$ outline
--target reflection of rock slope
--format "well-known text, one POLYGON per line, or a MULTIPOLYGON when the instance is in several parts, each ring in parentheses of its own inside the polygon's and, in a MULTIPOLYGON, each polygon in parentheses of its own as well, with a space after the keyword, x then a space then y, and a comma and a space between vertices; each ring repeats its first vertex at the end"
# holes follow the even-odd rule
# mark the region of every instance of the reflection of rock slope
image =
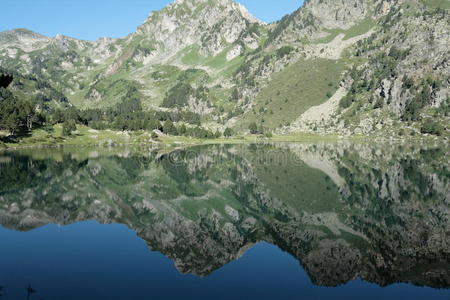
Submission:
POLYGON ((450 191, 449 168, 445 151, 411 148, 370 147, 366 145, 319 145, 294 144, 275 146, 217 146, 177 151, 166 155, 148 154, 96 155, 88 159, 77 159, 68 154, 57 154, 58 159, 40 158, 18 154, 8 154, 0 158, 0 221, 3 226, 20 230, 27 230, 49 223, 67 224, 77 221, 93 219, 103 223, 118 222, 129 226, 154 249, 170 257, 181 272, 205 276, 241 255, 256 242, 264 240, 274 244, 298 258, 316 284, 332 286, 341 284, 358 277, 382 285, 398 282, 408 282, 436 287, 450 287, 449 195, 450 191))
POLYGON ((396 147, 382 151, 376 148, 365 145, 338 146, 344 154, 322 147, 302 145, 287 146, 297 155, 307 157, 315 153, 327 161, 334 161, 339 173, 347 184, 341 189, 342 200, 346 203, 346 208, 354 211, 350 214, 339 214, 340 218, 344 217, 347 225, 359 232, 364 233, 370 242, 367 244, 355 236, 331 243, 323 239, 319 240, 305 258, 300 255, 293 254, 302 260, 314 281, 319 284, 338 284, 359 276, 367 280, 384 285, 392 283, 401 278, 405 281, 436 286, 448 286, 449 279, 450 251, 448 237, 450 231, 449 220, 450 213, 448 196, 450 191, 449 168, 446 158, 448 154, 443 151, 421 149, 406 151, 396 147), (432 266, 429 261, 439 262, 432 266), (354 247, 359 244, 364 247, 354 247), (420 275, 417 270, 422 270, 420 275))

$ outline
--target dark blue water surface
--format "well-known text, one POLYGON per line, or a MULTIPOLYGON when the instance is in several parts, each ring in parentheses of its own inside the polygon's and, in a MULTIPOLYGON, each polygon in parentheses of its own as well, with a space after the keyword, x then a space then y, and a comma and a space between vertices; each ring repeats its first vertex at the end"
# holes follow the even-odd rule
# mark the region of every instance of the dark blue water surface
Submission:
POLYGON ((323 299, 361 300, 402 299, 417 300, 450 299, 450 183, 449 148, 411 145, 321 144, 282 144, 278 145, 240 145, 212 146, 177 150, 81 149, 36 150, 0 153, 0 300, 44 300, 239 299, 323 299))
POLYGON ((144 242, 131 230, 122 225, 101 225, 95 222, 83 222, 62 227, 50 225, 28 232, 17 232, 0 228, 0 235, 2 243, 0 254, 0 281, 6 289, 4 299, 26 299, 26 288, 30 283, 37 292, 32 298, 39 299, 188 299, 366 299, 450 299, 450 292, 446 290, 437 290, 405 284, 396 284, 383 288, 358 279, 340 287, 318 287, 313 285, 298 261, 275 246, 265 243, 257 243, 239 259, 228 264, 205 278, 179 274, 171 261, 159 253, 150 251, 144 242))

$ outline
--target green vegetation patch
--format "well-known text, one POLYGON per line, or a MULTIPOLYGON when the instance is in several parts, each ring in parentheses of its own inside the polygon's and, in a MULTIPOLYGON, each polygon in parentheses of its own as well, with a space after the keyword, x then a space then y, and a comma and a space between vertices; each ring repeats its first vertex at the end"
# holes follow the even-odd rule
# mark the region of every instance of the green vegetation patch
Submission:
POLYGON ((366 33, 376 25, 376 21, 369 17, 359 23, 353 26, 347 30, 339 29, 324 30, 329 33, 331 34, 324 38, 317 41, 317 42, 322 43, 328 43, 335 39, 339 34, 345 34, 344 39, 345 40, 347 40, 357 36, 362 35, 366 33))
POLYGON ((450 1, 448 0, 422 0, 425 6, 432 8, 449 9, 450 9, 450 1))
MULTIPOLYGON (((238 65, 242 62, 242 57, 237 57, 232 60, 228 61, 226 58, 228 52, 233 46, 231 45, 218 54, 214 56, 203 56, 199 54, 200 46, 196 45, 192 45, 187 47, 179 52, 178 56, 181 57, 181 62, 184 64, 194 66, 201 66, 199 65, 210 67, 214 69, 226 69, 233 68, 234 71, 237 67, 235 66, 238 65)), ((227 73, 231 73, 228 70, 227 73)))
POLYGON ((301 213, 302 212, 317 213, 342 210, 342 205, 339 201, 340 197, 338 187, 328 175, 317 169, 311 168, 289 151, 285 151, 280 149, 275 149, 278 151, 272 151, 262 152, 258 155, 248 156, 260 159, 255 164, 255 171, 262 184, 266 186, 272 196, 284 202, 285 204, 301 213))
POLYGON ((199 53, 199 48, 201 48, 197 45, 194 45, 187 47, 184 49, 179 53, 181 57, 181 62, 188 65, 197 65, 201 63, 204 58, 199 53))
POLYGON ((334 94, 337 89, 345 67, 345 63, 341 61, 322 59, 316 59, 314 60, 302 60, 286 68, 279 73, 274 74, 268 85, 260 93, 255 100, 256 104, 252 110, 246 113, 239 124, 242 129, 246 130, 251 123, 255 122, 260 126, 270 129, 276 128, 290 123, 295 120, 310 107, 322 104, 334 94))
POLYGON ((87 102, 86 106, 89 108, 106 108, 111 107, 119 103, 124 100, 135 98, 139 99, 143 99, 145 97, 138 91, 141 89, 141 85, 135 81, 126 79, 118 74, 107 78, 97 83, 90 88, 85 95, 86 99, 90 99, 89 96, 93 94, 94 90, 98 92, 101 96, 101 101, 95 101, 87 102))

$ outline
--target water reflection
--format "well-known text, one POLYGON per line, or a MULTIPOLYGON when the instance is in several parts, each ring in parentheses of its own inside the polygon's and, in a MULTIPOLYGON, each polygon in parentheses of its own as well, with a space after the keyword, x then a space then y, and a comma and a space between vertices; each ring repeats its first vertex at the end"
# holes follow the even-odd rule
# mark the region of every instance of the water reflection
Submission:
POLYGON ((438 288, 450 288, 450 172, 448 147, 421 147, 413 145, 342 144, 328 144, 231 145, 200 147, 169 151, 141 149, 137 151, 128 149, 34 150, 0 154, 0 224, 9 229, 28 231, 47 224, 69 224, 80 221, 93 220, 106 224, 121 223, 132 229, 153 249, 172 259, 179 272, 206 276, 241 256, 256 243, 263 241, 276 245, 296 258, 307 272, 314 284, 322 286, 338 286, 358 278, 384 286, 399 282, 438 288))

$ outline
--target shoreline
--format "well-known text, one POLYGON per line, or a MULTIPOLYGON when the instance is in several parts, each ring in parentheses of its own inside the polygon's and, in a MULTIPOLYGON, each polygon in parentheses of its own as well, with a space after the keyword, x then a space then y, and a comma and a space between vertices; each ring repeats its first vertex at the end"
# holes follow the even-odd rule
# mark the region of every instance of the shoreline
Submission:
POLYGON ((31 137, 24 138, 17 143, 0 143, 0 151, 11 151, 25 149, 48 149, 71 148, 106 147, 143 146, 154 146, 155 148, 168 147, 198 146, 205 145, 230 144, 249 144, 272 143, 297 143, 320 142, 340 142, 344 141, 356 143, 375 142, 428 142, 440 143, 448 144, 450 141, 448 137, 442 137, 426 135, 420 135, 406 138, 394 137, 385 137, 365 135, 346 136, 332 135, 324 135, 304 133, 300 133, 285 135, 275 135, 271 138, 257 135, 247 135, 224 138, 203 139, 180 136, 176 136, 162 135, 157 138, 149 138, 151 132, 146 131, 134 132, 123 132, 105 131, 109 134, 112 133, 119 136, 126 136, 126 138, 113 138, 91 139, 87 136, 82 134, 78 134, 72 137, 48 136, 44 139, 40 139, 36 140, 31 137))

